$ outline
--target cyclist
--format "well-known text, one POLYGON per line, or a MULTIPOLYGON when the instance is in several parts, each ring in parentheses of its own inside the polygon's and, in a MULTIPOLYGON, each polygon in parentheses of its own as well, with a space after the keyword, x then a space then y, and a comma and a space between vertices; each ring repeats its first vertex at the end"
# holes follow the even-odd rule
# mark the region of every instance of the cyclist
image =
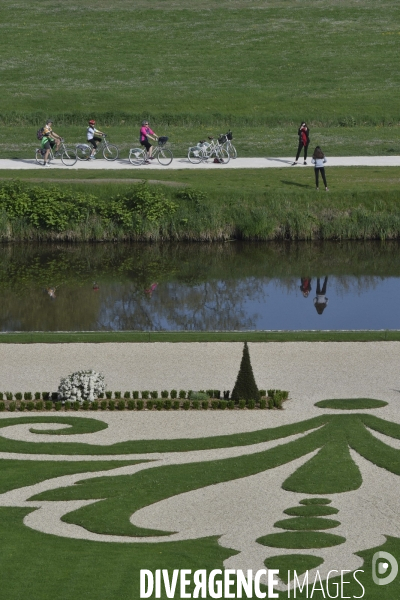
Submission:
POLYGON ((152 153, 152 146, 149 141, 149 138, 153 140, 158 140, 158 137, 156 133, 150 129, 148 121, 144 120, 141 127, 140 132, 139 140, 141 145, 145 147, 148 154, 149 160, 153 160, 152 153))
POLYGON ((89 120, 88 124, 87 133, 87 139, 88 143, 92 145, 92 150, 89 159, 94 160, 97 148, 97 143, 102 141, 99 135, 104 136, 105 134, 99 130, 95 128, 96 120, 89 120))
POLYGON ((41 141, 42 155, 44 152, 44 166, 50 166, 48 159, 50 152, 50 148, 56 147, 56 153, 59 149, 60 144, 62 138, 52 130, 52 125, 53 123, 51 119, 48 119, 43 129, 43 136, 41 141))

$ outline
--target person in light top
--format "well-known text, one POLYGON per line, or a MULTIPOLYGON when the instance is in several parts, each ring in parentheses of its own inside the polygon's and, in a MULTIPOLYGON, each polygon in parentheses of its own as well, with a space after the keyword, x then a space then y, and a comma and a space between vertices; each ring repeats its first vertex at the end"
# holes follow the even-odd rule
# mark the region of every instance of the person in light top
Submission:
POLYGON ((325 186, 325 190, 328 191, 327 182, 326 178, 324 165, 327 161, 325 156, 320 147, 318 145, 314 151, 311 161, 315 166, 314 167, 315 174, 316 188, 317 192, 319 189, 319 174, 320 172, 325 186))
POLYGON ((95 159, 95 155, 97 148, 97 143, 102 141, 100 136, 106 135, 99 130, 95 128, 96 120, 89 120, 88 124, 87 133, 87 139, 88 143, 92 146, 92 150, 89 159, 95 159))
POLYGON ((320 279, 321 278, 317 278, 317 283, 316 294, 317 294, 313 301, 313 302, 318 314, 321 315, 328 304, 328 299, 326 296, 326 292, 328 277, 325 276, 322 288, 321 290, 320 279))
POLYGON ((158 137, 156 133, 150 129, 149 125, 148 120, 144 120, 141 127, 140 132, 139 140, 141 145, 145 147, 148 154, 149 160, 153 160, 152 153, 152 146, 149 141, 149 138, 153 140, 158 140, 158 137))

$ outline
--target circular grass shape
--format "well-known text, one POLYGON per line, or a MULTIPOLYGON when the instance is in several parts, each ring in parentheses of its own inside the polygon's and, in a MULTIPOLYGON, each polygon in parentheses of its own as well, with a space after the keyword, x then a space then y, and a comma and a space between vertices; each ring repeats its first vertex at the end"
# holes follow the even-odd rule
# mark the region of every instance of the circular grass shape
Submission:
POLYGON ((316 517, 301 517, 295 517, 278 521, 274 525, 274 527, 290 530, 296 530, 300 531, 305 530, 316 530, 331 529, 336 527, 340 525, 340 522, 336 520, 316 517))
POLYGON ((308 498, 300 501, 300 504, 305 505, 323 505, 330 504, 332 500, 325 498, 308 498))
POLYGON ((298 531, 294 532, 289 532, 269 534, 259 538, 256 541, 261 544, 269 547, 295 549, 327 548, 345 543, 346 539, 344 537, 324 532, 306 531, 298 531))
POLYGON ((55 436, 64 435, 70 435, 92 433, 98 432, 108 428, 108 424, 100 420, 91 418, 67 416, 55 417, 39 416, 41 417, 28 416, 30 417, 11 418, 1 419, 0 424, 0 429, 11 425, 26 424, 32 424, 32 428, 29 430, 31 433, 51 435, 55 436), (39 424, 54 423, 68 426, 66 428, 54 430, 35 429, 33 425, 41 423, 39 424))
POLYGON ((289 508, 283 511, 285 515, 286 514, 290 516, 303 517, 318 517, 331 515, 336 514, 340 511, 335 508, 329 506, 317 505, 309 505, 307 506, 298 506, 289 508))
POLYGON ((380 408, 388 405, 388 403, 384 401, 366 398, 358 398, 354 399, 331 399, 320 401, 313 405, 320 408, 325 408, 341 410, 352 410, 371 409, 380 408))
POLYGON ((278 569, 280 578, 285 584, 289 584, 288 576, 288 572, 291 571, 293 576, 293 571, 296 571, 297 575, 301 575, 307 571, 316 568, 324 562, 324 559, 316 556, 304 554, 289 554, 285 555, 268 557, 263 564, 269 569, 278 569))

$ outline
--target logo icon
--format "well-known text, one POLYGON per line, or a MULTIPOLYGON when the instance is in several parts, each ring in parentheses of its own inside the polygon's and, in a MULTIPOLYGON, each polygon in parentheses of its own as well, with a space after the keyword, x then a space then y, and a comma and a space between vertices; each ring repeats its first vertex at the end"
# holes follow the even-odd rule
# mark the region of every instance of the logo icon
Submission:
POLYGON ((398 573, 398 563, 394 556, 389 553, 383 551, 379 551, 374 554, 372 562, 372 577, 375 584, 380 585, 386 585, 391 583, 396 577, 398 573))

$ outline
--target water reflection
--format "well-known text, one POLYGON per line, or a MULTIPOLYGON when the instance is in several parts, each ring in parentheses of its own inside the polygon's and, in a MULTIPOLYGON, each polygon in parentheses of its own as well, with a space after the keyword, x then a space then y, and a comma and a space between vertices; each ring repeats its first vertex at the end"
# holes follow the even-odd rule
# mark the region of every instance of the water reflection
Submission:
POLYGON ((204 245, 93 245, 56 246, 12 245, 0 247, 0 291, 2 298, 0 313, 1 331, 80 330, 225 330, 268 329, 399 329, 397 298, 400 291, 400 274, 399 243, 364 243, 241 244, 235 243, 204 245))

